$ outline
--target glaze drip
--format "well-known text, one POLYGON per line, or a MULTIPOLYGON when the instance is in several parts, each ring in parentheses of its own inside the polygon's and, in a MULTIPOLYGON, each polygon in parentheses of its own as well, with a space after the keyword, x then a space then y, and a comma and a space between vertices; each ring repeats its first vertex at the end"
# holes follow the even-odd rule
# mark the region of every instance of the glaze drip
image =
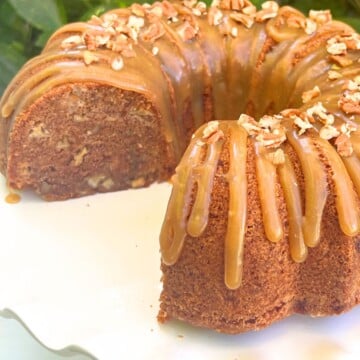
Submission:
POLYGON ((290 131, 288 134, 288 140, 296 152, 302 167, 305 181, 305 213, 303 221, 303 232, 306 246, 315 247, 318 243, 320 239, 321 225, 322 216, 328 194, 326 173, 322 163, 319 160, 319 156, 316 149, 313 145, 310 137, 299 137, 295 131, 290 131))
POLYGON ((164 263, 171 265, 175 263, 179 257, 187 232, 187 217, 190 210, 191 200, 191 194, 195 183, 193 167, 194 164, 198 165, 201 158, 202 148, 197 142, 198 141, 194 139, 189 146, 176 170, 176 174, 172 177, 173 189, 168 205, 168 206, 160 236, 160 241, 162 256, 164 263))
POLYGON ((283 238, 283 232, 282 225, 278 209, 276 195, 277 174, 276 167, 266 156, 269 154, 269 150, 262 147, 259 143, 255 143, 256 155, 256 166, 258 186, 259 195, 265 231, 267 238, 273 242, 277 242, 283 238))
POLYGON ((235 289, 241 285, 242 277, 242 269, 244 245, 244 241, 246 229, 247 205, 247 178, 246 169, 247 147, 247 135, 246 131, 234 123, 227 123, 230 129, 229 140, 229 148, 230 156, 229 171, 225 176, 229 185, 229 206, 227 232, 225 240, 225 252, 224 256, 225 266, 225 283, 228 288, 235 289))

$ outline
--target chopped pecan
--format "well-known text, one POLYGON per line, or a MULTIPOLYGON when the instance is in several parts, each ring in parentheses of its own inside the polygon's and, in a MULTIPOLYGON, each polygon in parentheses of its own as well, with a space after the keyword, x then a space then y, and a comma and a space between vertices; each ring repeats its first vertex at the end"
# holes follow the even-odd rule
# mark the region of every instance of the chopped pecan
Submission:
POLYGON ((61 48, 64 49, 70 49, 75 47, 84 43, 83 38, 79 35, 73 35, 63 40, 61 44, 61 48))
POLYGON ((286 135, 284 130, 280 130, 276 131, 271 132, 273 133, 268 133, 264 131, 260 133, 256 136, 256 139, 262 146, 270 148, 275 148, 279 147, 282 143, 286 141, 286 135))
POLYGON ((339 36, 339 38, 342 42, 346 44, 348 50, 359 50, 360 48, 360 35, 356 33, 354 33, 347 35, 339 36))
POLYGON ((283 117, 279 115, 273 115, 275 116, 268 115, 264 115, 259 121, 259 123, 260 127, 264 129, 268 129, 271 131, 280 127, 283 117))
POLYGON ((351 142, 350 137, 345 134, 340 134, 335 141, 335 145, 337 148, 337 152, 338 152, 340 156, 347 157, 351 156, 353 153, 353 147, 351 142))
POLYGON ((325 108, 321 102, 319 102, 314 105, 306 110, 306 114, 311 117, 312 117, 316 116, 320 121, 326 125, 331 125, 333 124, 335 119, 333 115, 328 113, 327 109, 325 108))
POLYGON ((210 121, 204 129, 203 132, 201 140, 197 141, 198 145, 211 144, 212 144, 224 138, 224 134, 222 130, 219 129, 219 122, 217 121, 210 121))
POLYGON ((330 57, 329 55, 329 60, 333 61, 335 63, 341 67, 345 67, 349 66, 353 64, 353 61, 349 58, 345 56, 341 55, 331 55, 330 57))
POLYGON ((319 134, 322 139, 329 140, 333 138, 337 137, 341 134, 340 133, 334 126, 330 125, 325 125, 320 129, 319 134))
POLYGON ((145 10, 142 5, 137 3, 133 3, 130 8, 133 14, 140 17, 144 17, 145 15, 145 10))
POLYGON ((285 163, 285 155, 284 151, 280 148, 278 148, 278 149, 274 151, 269 153, 266 155, 267 159, 273 163, 275 165, 280 165, 285 163))
POLYGON ((239 23, 243 24, 246 28, 250 28, 253 26, 254 22, 254 21, 253 17, 250 16, 245 14, 237 13, 231 13, 229 17, 239 23))
POLYGON ((302 94, 302 100, 304 104, 307 103, 317 97, 321 94, 320 89, 318 86, 315 86, 313 89, 306 91, 302 94))
POLYGON ((185 7, 192 8, 196 5, 197 1, 198 0, 183 0, 183 3, 185 7))
POLYGON ((182 24, 178 26, 176 30, 179 35, 183 41, 188 41, 194 39, 197 33, 198 32, 196 28, 195 28, 187 21, 186 21, 182 23, 182 24))
POLYGON ((178 15, 178 13, 176 9, 173 4, 168 1, 164 1, 162 2, 163 12, 164 16, 168 19, 173 19, 177 17, 178 15))
POLYGON ((118 56, 114 58, 111 63, 111 66, 113 70, 118 71, 122 69, 124 65, 124 64, 123 60, 121 56, 118 56))
POLYGON ((299 129, 298 134, 301 135, 305 133, 308 129, 312 129, 313 127, 313 126, 309 120, 308 117, 301 117, 296 115, 292 115, 291 118, 294 122, 294 123, 299 129))
POLYGON ((311 35, 317 31, 317 23, 314 21, 310 19, 306 19, 305 22, 305 33, 309 35, 311 35))
POLYGON ((143 31, 141 35, 140 35, 143 41, 148 42, 153 42, 158 39, 162 37, 165 33, 165 32, 164 28, 162 24, 158 22, 154 22, 156 23, 152 23, 148 28, 143 31))
POLYGON ((147 13, 156 16, 158 18, 162 18, 163 14, 163 8, 162 4, 157 2, 158 3, 154 3, 151 7, 147 9, 147 13))
POLYGON ((332 80, 336 80, 342 78, 343 76, 342 74, 335 70, 329 70, 328 73, 328 79, 332 80))
POLYGON ((318 10, 320 11, 314 10, 310 10, 309 14, 309 18, 317 23, 321 25, 329 22, 332 21, 332 15, 330 11, 331 10, 318 10))
POLYGON ((342 111, 343 111, 347 114, 356 114, 360 115, 360 92, 344 92, 340 97, 339 102, 338 100, 338 105, 342 111))
POLYGON ((222 11, 216 7, 210 7, 209 11, 208 12, 208 21, 210 25, 217 26, 222 23, 223 19, 224 16, 222 11))
POLYGON ((240 118, 239 116, 238 124, 242 126, 248 133, 250 135, 255 135, 259 133, 262 129, 258 122, 256 122, 254 118, 250 116, 245 114, 241 114, 240 118))
POLYGON ((94 53, 88 50, 85 50, 83 54, 84 63, 87 65, 90 65, 92 63, 97 62, 99 61, 99 57, 94 53))
POLYGON ((336 38, 332 38, 328 40, 326 50, 327 48, 327 52, 331 55, 345 55, 347 52, 347 47, 345 43, 343 42, 339 42, 336 38))

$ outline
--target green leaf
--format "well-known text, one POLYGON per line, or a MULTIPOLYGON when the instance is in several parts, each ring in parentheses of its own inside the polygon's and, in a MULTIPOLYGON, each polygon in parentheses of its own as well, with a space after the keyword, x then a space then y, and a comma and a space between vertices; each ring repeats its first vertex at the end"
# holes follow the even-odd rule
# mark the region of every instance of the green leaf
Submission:
POLYGON ((1 71, 0 82, 0 98, 10 80, 12 79, 20 67, 25 63, 26 59, 22 53, 21 49, 23 48, 21 44, 14 43, 10 45, 6 45, 0 42, 0 67, 1 71))
POLYGON ((33 1, 25 0, 7 0, 13 7, 19 16, 32 25, 38 29, 47 31, 54 30, 60 26, 61 26, 63 22, 61 17, 61 13, 57 5, 57 0, 31 0, 33 1))
POLYGON ((40 33, 38 37, 36 38, 35 45, 40 49, 42 49, 46 44, 48 40, 53 33, 52 31, 46 31, 41 33, 40 33))
POLYGON ((5 1, 6 2, 0 2, 0 38, 2 43, 6 43, 8 44, 15 40, 23 41, 27 38, 28 30, 28 24, 25 24, 21 18, 17 14, 9 3, 5 1))
POLYGON ((336 17, 347 15, 346 14, 348 7, 348 1, 344 0, 319 0, 315 1, 311 0, 290 0, 286 1, 281 1, 281 4, 284 5, 286 4, 294 7, 300 10, 306 14, 312 9, 315 10, 319 10, 330 9, 333 15, 336 17))
POLYGON ((261 8, 261 4, 265 2, 265 0, 253 0, 252 3, 259 9, 261 8))
POLYGON ((357 18, 351 17, 348 17, 344 18, 339 18, 338 20, 342 21, 348 24, 354 28, 357 32, 360 32, 360 19, 358 16, 357 18))
POLYGON ((349 2, 359 13, 360 11, 360 0, 349 0, 349 2))

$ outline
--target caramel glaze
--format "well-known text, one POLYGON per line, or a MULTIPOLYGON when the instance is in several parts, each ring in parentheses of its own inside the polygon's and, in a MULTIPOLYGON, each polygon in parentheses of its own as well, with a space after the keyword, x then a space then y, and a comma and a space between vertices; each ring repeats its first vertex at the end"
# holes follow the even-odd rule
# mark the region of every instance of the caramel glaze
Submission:
POLYGON ((5 201, 9 204, 16 204, 20 202, 21 198, 19 194, 14 193, 10 193, 5 197, 5 201))
POLYGON ((253 137, 249 136, 242 126, 234 121, 219 121, 217 131, 222 136, 210 137, 209 142, 204 137, 205 125, 197 131, 176 171, 173 181, 173 189, 160 237, 163 261, 168 265, 174 264, 181 254, 181 249, 187 234, 193 238, 201 236, 208 221, 213 179, 217 176, 224 176, 227 181, 229 189, 229 206, 227 232, 225 236, 225 283, 228 288, 235 289, 241 285, 241 280, 244 240, 246 229, 247 205, 247 182, 246 169, 248 140, 254 146, 256 161, 256 174, 265 234, 269 241, 276 242, 283 238, 285 232, 279 216, 276 192, 276 184, 280 184, 285 199, 288 215, 288 238, 292 260, 299 262, 305 261, 309 247, 315 247, 319 244, 322 218, 331 182, 334 186, 339 224, 345 235, 354 236, 360 232, 360 216, 358 203, 360 164, 358 156, 354 154, 349 157, 341 157, 329 142, 320 138, 315 131, 300 136, 290 123, 285 121, 287 142, 299 158, 304 178, 305 186, 304 193, 305 203, 303 208, 298 181, 286 147, 281 148, 285 154, 285 161, 277 165, 268 159, 269 150, 260 145, 253 137), (216 170, 221 152, 226 148, 230 152, 229 168, 226 174, 219 174, 216 170), (326 167, 331 167, 331 177, 327 176, 326 167))
MULTIPOLYGON (((338 100, 345 84, 359 74, 358 51, 353 49, 332 58, 327 51, 327 43, 338 36, 354 34, 354 30, 345 24, 321 17, 310 20, 293 8, 287 7, 278 8, 274 2, 269 2, 272 9, 264 9, 258 13, 246 2, 224 2, 207 9, 201 4, 163 1, 150 6, 115 10, 85 23, 69 24, 58 30, 50 39, 42 54, 26 64, 6 90, 0 103, 0 170, 6 174, 8 138, 15 120, 35 102, 52 89, 66 83, 98 83, 141 94, 152 101, 160 115, 160 122, 175 159, 180 159, 187 145, 184 115, 189 104, 194 128, 212 119, 237 119, 242 112, 258 119, 266 113, 277 113, 288 108, 299 108, 305 111, 318 102, 323 103, 335 119, 335 124, 357 125, 359 112, 351 116, 338 107, 338 100), (108 45, 111 37, 116 35, 122 40, 126 37, 127 54, 108 45), (313 89, 317 84, 321 92, 305 106, 301 100, 303 92, 313 89), (328 81, 329 71, 336 69, 340 77, 328 81), (125 30, 117 30, 120 21, 125 30), (129 25, 130 19, 135 20, 133 25, 129 25), (238 7, 231 9, 233 3, 238 7)), ((230 199, 227 230, 225 238, 225 283, 231 290, 241 286, 244 237, 246 232, 247 202, 246 163, 248 145, 255 146, 257 180, 266 236, 272 242, 278 242, 288 233, 291 256, 297 263, 305 260, 308 247, 315 247, 319 243, 322 215, 330 188, 336 192, 336 205, 341 229, 347 236, 354 236, 360 229, 358 202, 360 191, 360 136, 357 130, 351 134, 353 154, 341 158, 331 143, 318 137, 322 124, 314 122, 312 131, 301 134, 294 128, 293 120, 285 117, 286 139, 300 161, 305 183, 304 195, 300 192, 294 169, 285 146, 279 145, 285 157, 279 164, 268 159, 272 152, 257 141, 239 123, 232 121, 221 122, 214 134, 203 134, 206 128, 202 127, 196 132, 179 165, 173 178, 173 188, 160 238, 162 257, 166 265, 174 264, 179 257, 186 237, 199 238, 207 226, 212 187, 221 153, 225 147, 229 150, 230 164, 227 173, 222 175, 228 183, 230 199), (280 183, 288 213, 288 230, 283 229, 279 214, 276 194, 280 183), (327 176, 329 167, 333 176, 327 176)))

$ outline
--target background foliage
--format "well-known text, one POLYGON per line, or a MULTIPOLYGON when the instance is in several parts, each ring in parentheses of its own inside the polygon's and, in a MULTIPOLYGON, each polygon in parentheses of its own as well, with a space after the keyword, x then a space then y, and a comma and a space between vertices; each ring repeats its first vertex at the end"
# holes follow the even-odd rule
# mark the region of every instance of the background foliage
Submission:
MULTIPOLYGON (((111 8, 127 6, 135 1, 129 0, 0 0, 0 97, 7 84, 25 61, 29 58, 39 53, 46 42, 51 33, 64 23, 87 19, 93 14, 100 14, 111 8)), ((291 5, 306 13, 311 9, 331 9, 334 17, 347 22, 360 32, 360 0, 277 0, 282 5, 291 5)), ((252 0, 259 7, 266 0, 252 0)), ((137 0, 137 2, 146 2, 143 0, 137 0)), ((204 0, 209 4, 211 0, 204 0)))

